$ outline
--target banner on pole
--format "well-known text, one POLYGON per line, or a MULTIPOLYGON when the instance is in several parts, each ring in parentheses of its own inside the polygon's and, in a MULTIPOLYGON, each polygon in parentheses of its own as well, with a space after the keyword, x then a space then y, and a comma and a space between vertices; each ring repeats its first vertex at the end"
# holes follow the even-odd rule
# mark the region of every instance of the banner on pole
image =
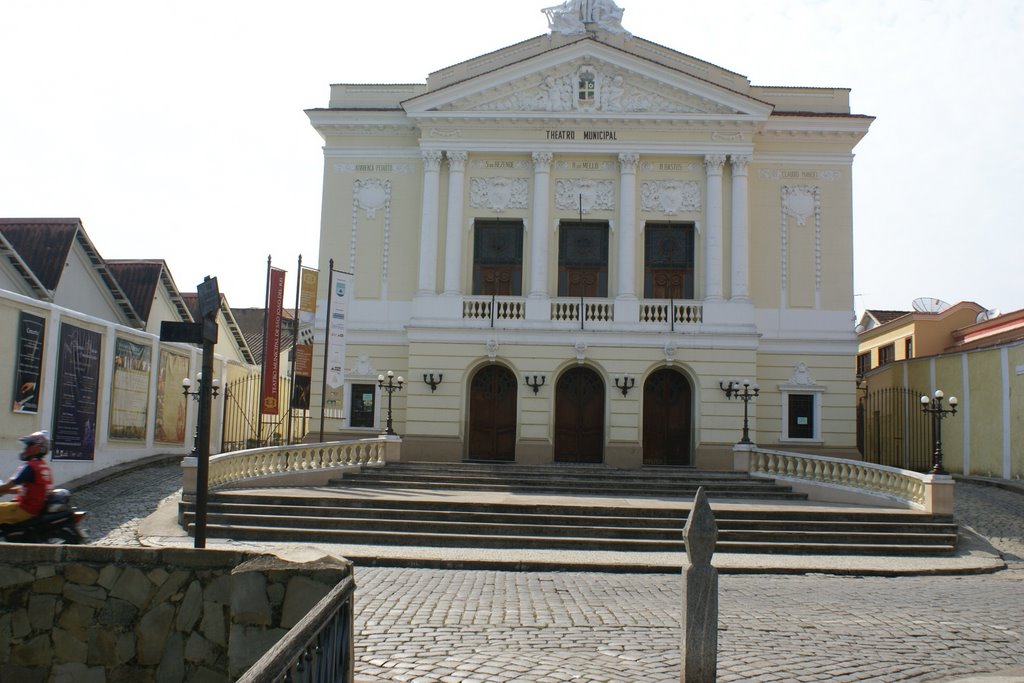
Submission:
POLYGON ((327 373, 326 382, 328 389, 325 404, 328 408, 339 409, 342 405, 346 343, 347 313, 351 294, 351 274, 337 271, 333 272, 332 291, 328 293, 330 300, 330 318, 327 322, 327 373))
POLYGON ((266 317, 266 327, 264 331, 263 377, 260 406, 262 414, 278 415, 280 403, 280 374, 281 328, 285 281, 285 271, 271 267, 268 280, 269 287, 266 317))
POLYGON ((303 267, 300 272, 299 304, 298 307, 300 324, 311 328, 314 322, 316 308, 316 302, 319 272, 315 269, 303 267))

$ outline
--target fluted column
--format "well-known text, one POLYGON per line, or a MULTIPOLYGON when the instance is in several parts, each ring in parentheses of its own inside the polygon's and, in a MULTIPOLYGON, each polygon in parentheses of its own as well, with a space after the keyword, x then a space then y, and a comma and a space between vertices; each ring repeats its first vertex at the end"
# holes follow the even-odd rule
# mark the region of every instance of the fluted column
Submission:
POLYGON ((636 172, 639 155, 634 153, 619 154, 620 172, 620 194, 618 254, 618 288, 617 299, 636 299, 635 269, 636 231, 636 172))
POLYGON ((465 151, 448 152, 446 154, 448 160, 449 172, 447 219, 445 241, 445 257, 444 294, 457 295, 461 293, 462 281, 462 228, 464 197, 464 181, 465 165, 468 155, 465 151))
POLYGON ((532 154, 534 170, 532 223, 530 233, 531 274, 529 297, 545 298, 549 295, 547 289, 548 275, 548 232, 550 185, 550 170, 553 154, 546 151, 532 154))
POLYGON ((705 233, 705 300, 718 301, 723 298, 723 250, 722 245, 723 215, 722 173, 725 160, 725 155, 709 155, 704 158, 707 180, 707 213, 705 233))
POLYGON ((421 217, 419 279, 418 294, 436 294, 436 287, 438 221, 439 187, 439 172, 442 155, 442 151, 424 151, 422 155, 424 164, 422 211, 421 217))
POLYGON ((731 236, 731 300, 744 302, 749 300, 749 263, 748 166, 752 157, 748 155, 730 155, 730 160, 732 179, 732 202, 731 213, 732 217, 731 236))

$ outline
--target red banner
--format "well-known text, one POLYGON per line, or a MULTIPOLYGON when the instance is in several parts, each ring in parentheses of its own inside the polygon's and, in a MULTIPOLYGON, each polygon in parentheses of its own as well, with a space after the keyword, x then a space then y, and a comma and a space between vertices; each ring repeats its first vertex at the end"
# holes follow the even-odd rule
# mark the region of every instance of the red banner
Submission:
POLYGON ((264 331, 263 376, 261 396, 261 414, 279 415, 280 399, 279 395, 281 339, 281 327, 285 280, 285 271, 271 267, 268 280, 268 304, 266 314, 266 326, 264 331))

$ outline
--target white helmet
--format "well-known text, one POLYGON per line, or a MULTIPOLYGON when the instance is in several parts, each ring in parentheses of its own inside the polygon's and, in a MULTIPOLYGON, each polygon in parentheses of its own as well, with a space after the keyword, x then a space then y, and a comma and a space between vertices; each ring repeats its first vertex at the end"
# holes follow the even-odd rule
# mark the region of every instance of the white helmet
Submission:
POLYGON ((38 431, 22 437, 18 440, 23 444, 23 449, 19 457, 22 461, 26 461, 32 458, 41 458, 49 452, 50 441, 46 431, 38 431))

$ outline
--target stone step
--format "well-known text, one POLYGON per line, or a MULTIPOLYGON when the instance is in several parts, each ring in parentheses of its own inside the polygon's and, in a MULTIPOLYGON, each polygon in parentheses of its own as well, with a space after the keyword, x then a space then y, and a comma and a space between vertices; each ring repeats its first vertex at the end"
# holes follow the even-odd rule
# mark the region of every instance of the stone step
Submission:
MULTIPOLYGON (((208 505, 208 533, 240 540, 291 541, 384 545, 423 545, 454 548, 547 549, 633 552, 680 552, 686 547, 681 534, 689 511, 677 508, 572 504, 518 504, 498 502, 287 495, 228 491, 212 493, 208 505)), ((716 511, 720 552, 875 555, 949 555, 955 551, 956 525, 949 519, 911 513, 774 507, 754 509, 731 507, 716 511)), ((185 526, 192 528, 194 502, 188 497, 180 505, 185 526)))

